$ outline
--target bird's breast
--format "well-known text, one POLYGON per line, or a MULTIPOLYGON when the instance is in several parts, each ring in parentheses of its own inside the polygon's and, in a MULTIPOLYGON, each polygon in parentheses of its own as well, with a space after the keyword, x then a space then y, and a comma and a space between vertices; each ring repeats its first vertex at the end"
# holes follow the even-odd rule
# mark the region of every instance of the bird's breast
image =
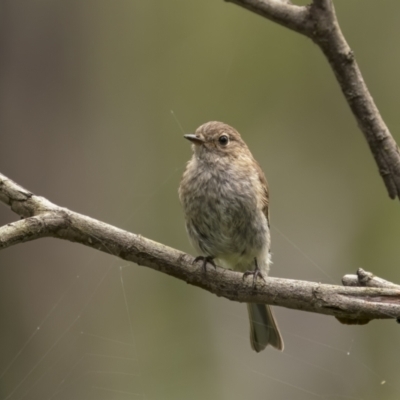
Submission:
POLYGON ((240 264, 248 264, 262 253, 263 259, 268 254, 269 244, 269 231, 267 219, 257 202, 257 178, 238 172, 233 168, 201 168, 197 167, 193 173, 184 175, 180 191, 180 196, 184 209, 186 220, 187 229, 192 242, 202 253, 222 259, 229 260, 228 264, 235 264, 235 260, 240 264))

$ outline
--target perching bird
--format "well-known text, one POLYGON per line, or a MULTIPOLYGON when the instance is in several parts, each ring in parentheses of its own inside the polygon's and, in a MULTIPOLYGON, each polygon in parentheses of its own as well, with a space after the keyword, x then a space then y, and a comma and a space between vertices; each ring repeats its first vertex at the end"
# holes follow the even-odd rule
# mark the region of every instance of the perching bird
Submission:
MULTIPOLYGON (((192 142, 193 155, 188 163, 179 188, 179 197, 184 210, 187 231, 190 241, 200 256, 196 260, 202 259, 204 268, 208 263, 248 274, 254 274, 254 284, 259 275, 268 275, 270 259, 269 193, 265 175, 238 132, 230 126, 221 122, 214 121, 203 124, 194 133, 183 136, 192 142)), ((270 307, 263 304, 247 304, 250 322, 250 336, 251 346, 256 352, 260 352, 269 344, 282 351, 284 347, 283 341, 270 307)))

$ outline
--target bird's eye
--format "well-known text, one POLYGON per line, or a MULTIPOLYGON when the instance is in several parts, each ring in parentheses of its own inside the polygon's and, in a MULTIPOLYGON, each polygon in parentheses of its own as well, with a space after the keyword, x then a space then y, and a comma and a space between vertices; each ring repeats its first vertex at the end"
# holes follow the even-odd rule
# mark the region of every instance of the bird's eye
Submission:
POLYGON ((223 146, 226 146, 228 144, 229 140, 228 136, 226 135, 221 135, 218 139, 219 143, 223 146))

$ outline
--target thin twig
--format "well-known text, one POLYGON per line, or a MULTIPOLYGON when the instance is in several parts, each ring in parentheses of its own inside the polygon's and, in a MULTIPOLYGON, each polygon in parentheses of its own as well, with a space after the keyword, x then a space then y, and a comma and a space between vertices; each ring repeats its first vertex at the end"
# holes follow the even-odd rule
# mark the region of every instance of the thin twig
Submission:
POLYGON ((366 271, 361 268, 359 268, 356 275, 346 275, 342 278, 342 282, 344 286, 373 287, 387 288, 396 289, 400 289, 400 285, 397 285, 391 282, 378 277, 369 272, 366 271))

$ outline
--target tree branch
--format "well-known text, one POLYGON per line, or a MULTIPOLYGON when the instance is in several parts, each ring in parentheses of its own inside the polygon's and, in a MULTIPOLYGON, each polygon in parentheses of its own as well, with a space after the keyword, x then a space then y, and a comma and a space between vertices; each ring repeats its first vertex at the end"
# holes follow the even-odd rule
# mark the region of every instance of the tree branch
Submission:
POLYGON ((388 281, 381 278, 377 277, 371 273, 366 271, 361 268, 359 268, 356 275, 346 275, 342 278, 342 282, 344 286, 350 286, 371 287, 375 287, 400 289, 400 286, 388 281))
POLYGON ((369 320, 379 318, 397 318, 400 314, 400 287, 346 287, 268 277, 265 282, 259 279, 255 288, 252 287, 252 280, 243 280, 243 274, 220 268, 210 268, 205 276, 201 265, 196 265, 192 256, 148 239, 64 208, 60 207, 41 197, 37 196, 0 174, 0 201, 10 206, 12 210, 24 219, 6 225, 0 228, 0 250, 18 244, 45 237, 51 237, 79 243, 118 257, 153 269, 167 274, 230 300, 241 302, 251 302, 271 304, 294 309, 335 316, 344 320, 369 320))
POLYGON ((390 198, 400 198, 400 155, 399 148, 382 118, 369 92, 353 54, 342 33, 338 22, 332 0, 313 0, 309 6, 297 6, 283 0, 224 0, 236 4, 308 37, 318 45, 328 60, 344 95, 368 143, 388 192, 390 198))

